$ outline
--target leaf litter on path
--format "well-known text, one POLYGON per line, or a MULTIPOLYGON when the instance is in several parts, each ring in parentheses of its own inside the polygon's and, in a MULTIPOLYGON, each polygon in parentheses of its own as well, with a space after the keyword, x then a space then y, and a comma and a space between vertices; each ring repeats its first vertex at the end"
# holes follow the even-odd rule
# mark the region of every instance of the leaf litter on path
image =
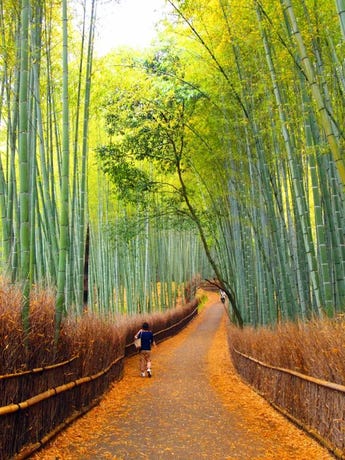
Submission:
POLYGON ((273 409, 271 405, 243 382, 236 372, 232 364, 227 343, 226 316, 224 316, 220 327, 217 332, 207 357, 207 361, 211 383, 225 405, 229 410, 237 413, 242 425, 257 433, 258 437, 265 439, 267 449, 263 457, 257 458, 268 460, 326 460, 334 458, 330 453, 309 436, 290 422, 282 415, 273 409))
MULTIPOLYGON (((226 319, 224 314, 221 325, 215 334, 207 356, 204 370, 214 391, 226 409, 235 415, 239 427, 243 427, 243 433, 249 433, 257 438, 265 446, 263 454, 261 448, 256 457, 251 456, 251 460, 311 460, 327 460, 333 458, 326 450, 273 409, 267 402, 241 381, 232 366, 227 345, 226 319)), ((138 370, 138 355, 126 360, 123 379, 115 383, 102 400, 99 405, 76 421, 42 449, 31 457, 34 460, 82 460, 86 458, 117 460, 124 458, 135 458, 129 453, 136 449, 129 439, 124 442, 121 430, 115 425, 119 417, 128 418, 133 411, 133 404, 141 399, 144 393, 147 399, 147 390, 156 379, 141 379, 138 370), (116 446, 122 444, 126 443, 128 455, 116 457, 110 450, 117 451, 116 446)), ((203 318, 203 312, 186 328, 176 336, 160 344, 153 353, 154 369, 154 376, 169 371, 166 367, 166 363, 177 347, 181 345, 188 335, 194 331, 203 318)), ((156 456, 149 457, 157 459, 172 458, 174 453, 171 447, 167 446, 156 456)), ((216 292, 207 293, 208 299, 205 310, 220 300, 216 292)), ((231 441, 234 446, 243 449, 246 443, 245 435, 240 439, 235 439, 231 441)), ((135 459, 149 458, 139 447, 136 451, 135 459)), ((186 426, 180 436, 193 436, 186 426)), ((234 460, 244 458, 242 452, 240 457, 227 456, 223 459, 234 460)), ((174 389, 177 393, 182 382, 174 389)), ((203 439, 197 439, 193 442, 201 443, 203 439)), ((167 421, 166 426, 168 431, 170 425, 167 421)), ((162 416, 162 424, 166 423, 162 416)))

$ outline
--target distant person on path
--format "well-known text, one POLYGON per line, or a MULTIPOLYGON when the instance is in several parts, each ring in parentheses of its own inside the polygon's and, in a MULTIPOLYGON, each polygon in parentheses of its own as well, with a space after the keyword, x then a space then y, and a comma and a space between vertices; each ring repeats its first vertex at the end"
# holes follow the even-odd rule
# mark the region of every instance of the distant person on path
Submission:
POLYGON ((224 304, 225 302, 226 297, 226 293, 221 289, 220 290, 220 298, 222 303, 224 304))
POLYGON ((151 346, 155 344, 153 333, 149 328, 148 322, 144 322, 142 327, 135 336, 135 339, 141 338, 140 357, 140 365, 141 377, 145 377, 147 372, 147 376, 150 377, 152 376, 151 365, 151 346))

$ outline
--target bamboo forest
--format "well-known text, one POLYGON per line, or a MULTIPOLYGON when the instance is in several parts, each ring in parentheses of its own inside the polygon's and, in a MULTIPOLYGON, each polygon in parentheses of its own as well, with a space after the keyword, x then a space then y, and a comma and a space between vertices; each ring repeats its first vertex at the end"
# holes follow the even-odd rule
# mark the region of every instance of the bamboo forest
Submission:
MULTIPOLYGON (((98 51, 102 12, 118 8, 131 0, 0 0, 0 10, 0 394, 0 460, 27 458, 47 435, 63 428, 74 413, 86 413, 123 373, 135 355, 134 334, 148 320, 157 344, 207 315, 209 302, 218 304, 227 324, 224 345, 237 373, 263 397, 318 434, 318 441, 338 458, 345 458, 344 396, 345 392, 345 143, 345 0, 161 0, 153 3, 163 10, 149 46, 113 45, 110 37, 105 54, 98 51), (327 382, 310 396, 289 377, 272 377, 273 368, 306 375, 308 379, 327 382), (55 401, 41 395, 60 387, 63 400, 55 401), (70 384, 67 376, 72 374, 77 389, 65 392, 62 387, 70 384), (279 385, 294 402, 279 401, 279 385), (304 400, 313 401, 315 411, 301 408, 304 400), (320 407, 332 400, 328 415, 320 407), (325 393, 337 384, 337 396, 325 393), (260 362, 266 363, 266 371, 257 369, 260 362), (298 404, 292 393, 300 391, 298 404)), ((36 458, 140 458, 112 450, 118 457, 56 455, 36 458)), ((332 458, 311 453, 304 457, 278 455, 259 458, 332 458)), ((228 452, 206 458, 246 458, 228 452)), ((186 448, 179 458, 193 458, 193 451, 186 448)), ((155 450, 150 458, 169 459, 155 450)), ((140 0, 148 6, 153 0, 140 0)))

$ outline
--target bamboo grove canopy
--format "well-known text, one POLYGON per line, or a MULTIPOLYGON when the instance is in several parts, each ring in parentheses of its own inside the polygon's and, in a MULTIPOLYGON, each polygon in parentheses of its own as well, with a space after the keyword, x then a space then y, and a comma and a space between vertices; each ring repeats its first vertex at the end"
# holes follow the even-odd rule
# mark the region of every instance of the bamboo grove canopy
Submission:
POLYGON ((345 182, 343 121, 345 80, 344 69, 345 4, 343 0, 273 0, 166 0, 170 12, 153 45, 145 50, 116 49, 102 58, 94 54, 94 42, 97 31, 97 10, 103 6, 101 0, 84 1, 81 28, 75 26, 73 1, 23 0, 17 4, 4 0, 0 13, 1 45, 0 196, 2 243, 1 254, 3 271, 14 281, 22 282, 27 300, 33 283, 52 284, 57 290, 57 322, 69 309, 82 313, 86 286, 88 307, 100 312, 139 312, 174 304, 183 292, 183 286, 197 275, 215 278, 228 294, 230 311, 239 323, 266 324, 288 319, 337 314, 344 312, 345 298, 344 186, 345 182))

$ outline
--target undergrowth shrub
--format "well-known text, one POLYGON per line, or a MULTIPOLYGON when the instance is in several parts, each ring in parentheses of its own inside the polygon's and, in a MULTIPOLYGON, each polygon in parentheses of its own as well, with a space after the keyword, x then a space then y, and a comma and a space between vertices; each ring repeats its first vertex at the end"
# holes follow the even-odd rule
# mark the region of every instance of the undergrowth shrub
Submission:
POLYGON ((9 373, 15 370, 21 370, 25 369, 25 364, 26 358, 22 359, 26 356, 26 351, 24 343, 24 332, 21 319, 22 303, 22 295, 19 287, 11 286, 4 280, 0 277, 0 365, 0 374, 9 373))
POLYGON ((92 375, 104 369, 118 357, 122 355, 124 347, 124 341, 119 330, 110 319, 104 318, 100 318, 91 313, 86 313, 79 317, 65 320, 62 326, 60 341, 62 345, 67 339, 70 343, 70 348, 75 356, 80 356, 81 376, 92 375))
POLYGON ((201 278, 200 274, 197 274, 187 283, 185 287, 184 292, 185 301, 188 303, 192 301, 195 297, 198 289, 201 283, 201 278))
POLYGON ((124 355, 125 345, 133 342, 134 336, 141 327, 144 321, 149 322, 151 328, 154 333, 177 323, 195 308, 195 304, 191 303, 161 312, 148 315, 98 317, 95 313, 86 312, 79 317, 67 317, 62 322, 57 345, 55 343, 55 291, 48 289, 33 289, 30 297, 29 314, 29 331, 24 331, 22 323, 22 294, 19 286, 11 285, 0 278, 0 375, 9 374, 44 367, 78 357, 78 376, 93 375, 104 369, 118 357, 124 355))
POLYGON ((304 322, 282 324, 274 328, 266 327, 257 328, 247 327, 241 330, 231 325, 229 329, 230 346, 243 353, 273 366, 290 369, 317 378, 345 385, 345 323, 343 319, 324 319, 304 322))
POLYGON ((65 353, 60 354, 58 349, 54 346, 55 334, 55 300, 54 291, 49 289, 42 289, 36 288, 31 291, 30 299, 29 320, 29 331, 27 339, 28 346, 26 353, 26 367, 29 369, 46 366, 56 362, 62 361, 68 358, 70 350, 65 350, 65 353))

